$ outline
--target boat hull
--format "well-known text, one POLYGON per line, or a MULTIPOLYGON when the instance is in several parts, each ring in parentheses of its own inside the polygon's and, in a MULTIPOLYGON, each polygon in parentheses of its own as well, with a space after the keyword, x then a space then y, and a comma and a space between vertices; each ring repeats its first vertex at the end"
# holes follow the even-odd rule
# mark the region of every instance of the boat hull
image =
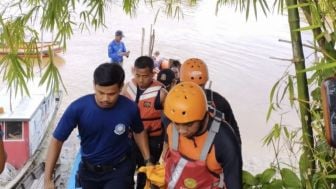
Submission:
MULTIPOLYGON (((46 57, 50 56, 49 53, 49 48, 50 48, 52 53, 55 54, 63 52, 63 48, 58 44, 57 44, 50 42, 43 42, 45 43, 40 42, 34 47, 28 47, 28 45, 24 45, 23 47, 19 48, 17 52, 18 56, 22 57, 37 58, 42 57, 46 57)), ((5 47, 0 47, 0 55, 6 55, 12 52, 13 51, 9 48, 5 47)))

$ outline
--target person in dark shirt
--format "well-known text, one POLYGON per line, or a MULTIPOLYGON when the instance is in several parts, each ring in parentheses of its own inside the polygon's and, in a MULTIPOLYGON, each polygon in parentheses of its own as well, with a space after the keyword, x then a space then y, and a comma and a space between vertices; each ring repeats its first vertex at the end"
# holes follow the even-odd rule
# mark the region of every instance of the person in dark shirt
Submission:
POLYGON ((205 89, 205 85, 208 81, 209 76, 207 66, 204 61, 198 58, 189 58, 182 64, 180 72, 180 78, 181 82, 186 81, 190 81, 195 83, 202 87, 205 91, 207 99, 209 110, 212 113, 217 115, 217 117, 221 117, 231 126, 235 133, 240 143, 241 143, 241 138, 239 128, 232 110, 228 100, 218 93, 210 89, 205 89))
POLYGON ((133 178, 135 170, 135 166, 130 156, 132 148, 132 142, 129 136, 129 132, 133 131, 134 140, 139 147, 144 159, 149 159, 150 157, 148 142, 142 123, 137 105, 126 97, 119 95, 123 86, 125 75, 124 71, 120 65, 116 64, 105 63, 98 66, 94 72, 94 87, 95 93, 83 96, 71 103, 65 111, 53 133, 53 137, 49 146, 46 162, 45 173, 45 188, 54 188, 52 181, 52 174, 64 142, 75 128, 77 128, 80 136, 81 156, 81 162, 78 169, 78 174, 79 183, 83 189, 124 188, 132 188, 134 184, 133 178))
POLYGON ((176 81, 176 84, 180 82, 180 74, 181 64, 179 60, 174 59, 170 59, 171 63, 170 65, 170 69, 174 72, 176 81))
MULTIPOLYGON (((166 90, 169 91, 172 87, 176 85, 178 81, 174 72, 170 69, 163 69, 158 73, 157 77, 157 81, 162 82, 160 83, 164 84, 166 90)), ((167 127, 170 122, 170 121, 162 112, 161 117, 162 123, 165 129, 167 127)))
POLYGON ((168 91, 176 84, 177 80, 176 81, 175 73, 170 69, 162 69, 157 75, 157 81, 161 82, 164 86, 167 91, 168 91))
POLYGON ((228 123, 217 117, 213 117, 208 111, 206 98, 203 89, 193 82, 182 82, 170 90, 166 98, 164 106, 164 113, 172 122, 168 125, 164 146, 164 150, 162 156, 165 166, 165 178, 166 188, 215 188, 238 189, 242 189, 242 157, 240 145, 234 132, 228 123))

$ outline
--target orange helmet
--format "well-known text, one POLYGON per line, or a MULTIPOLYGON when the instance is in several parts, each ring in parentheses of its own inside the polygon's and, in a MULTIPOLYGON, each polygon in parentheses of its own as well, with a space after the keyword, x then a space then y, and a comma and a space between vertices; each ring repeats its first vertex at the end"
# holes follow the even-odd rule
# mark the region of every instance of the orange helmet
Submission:
POLYGON ((199 121, 203 119, 207 111, 207 103, 205 95, 202 88, 196 84, 192 82, 182 82, 172 88, 168 94, 165 100, 164 107, 164 114, 172 121, 178 123, 187 123, 195 121, 199 121))
POLYGON ((188 59, 182 64, 180 72, 180 80, 183 81, 190 81, 195 83, 199 85, 201 85, 205 84, 208 80, 208 70, 206 65, 203 60, 196 58, 192 58, 188 59))

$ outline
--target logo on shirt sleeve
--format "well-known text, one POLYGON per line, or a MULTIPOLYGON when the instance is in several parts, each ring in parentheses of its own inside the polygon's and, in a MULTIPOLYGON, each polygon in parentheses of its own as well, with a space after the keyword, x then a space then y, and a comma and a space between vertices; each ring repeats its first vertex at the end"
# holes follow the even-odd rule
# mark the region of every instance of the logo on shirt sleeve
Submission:
POLYGON ((114 133, 118 135, 122 135, 124 133, 125 133, 126 128, 125 130, 126 126, 124 124, 120 123, 116 125, 114 131, 114 133))

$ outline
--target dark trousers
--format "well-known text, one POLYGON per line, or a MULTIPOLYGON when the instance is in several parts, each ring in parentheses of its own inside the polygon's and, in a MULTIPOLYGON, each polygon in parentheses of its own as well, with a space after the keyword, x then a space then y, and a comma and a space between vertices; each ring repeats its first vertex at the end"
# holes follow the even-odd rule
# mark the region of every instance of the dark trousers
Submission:
POLYGON ((120 64, 118 65, 123 66, 123 62, 119 62, 111 61, 111 63, 120 64))
MULTIPOLYGON (((158 163, 159 160, 162 152, 163 142, 163 136, 159 136, 155 137, 149 137, 149 148, 152 160, 154 164, 158 163)), ((134 145, 134 151, 133 156, 135 160, 134 160, 136 163, 136 167, 138 168, 145 165, 143 157, 139 149, 135 143, 134 145)), ((136 189, 143 189, 146 183, 146 175, 143 173, 139 173, 137 174, 136 185, 136 189)))
POLYGON ((116 167, 111 170, 103 172, 95 172, 91 170, 90 170, 81 162, 79 166, 79 169, 77 174, 79 181, 80 186, 84 189, 109 189, 113 188, 128 189, 134 189, 134 177, 135 169, 134 162, 132 159, 128 158, 124 161, 123 161, 119 164, 118 164, 114 166, 116 167))

